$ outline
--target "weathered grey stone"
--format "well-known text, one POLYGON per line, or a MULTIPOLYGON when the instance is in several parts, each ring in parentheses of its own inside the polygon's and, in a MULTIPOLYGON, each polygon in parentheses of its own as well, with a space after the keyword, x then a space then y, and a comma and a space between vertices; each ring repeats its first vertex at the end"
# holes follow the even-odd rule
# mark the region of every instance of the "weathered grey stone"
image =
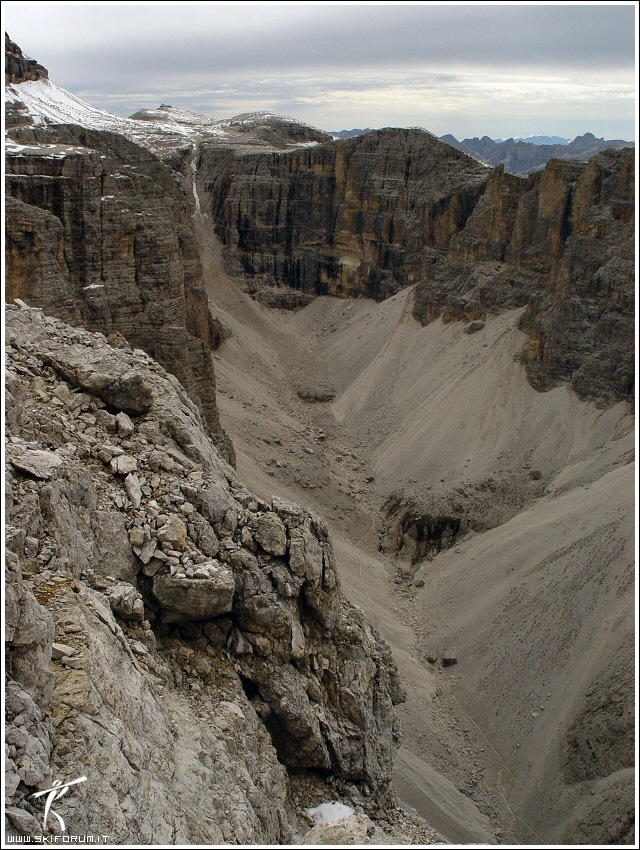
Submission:
POLYGON ((5 806, 5 813, 12 826, 17 830, 20 835, 34 837, 43 835, 41 824, 33 815, 23 809, 12 806, 5 806))
POLYGON ((63 458, 54 452, 43 450, 32 450, 12 445, 7 446, 7 456, 11 463, 19 470, 42 480, 47 480, 53 477, 63 462, 63 458))
POLYGON ((291 539, 290 546, 290 565, 294 573, 309 580, 317 582, 322 579, 323 553, 321 545, 312 531, 308 519, 302 527, 295 527, 290 530, 291 539))
POLYGON ((72 657, 64 656, 61 660, 62 665, 66 667, 80 670, 85 668, 85 664, 82 658, 76 657, 72 657))
POLYGON ((180 552, 184 549, 187 537, 187 530, 185 524, 179 516, 174 514, 157 530, 157 539, 164 544, 168 544, 173 548, 180 552))
POLYGON ((238 621, 242 628, 253 633, 264 634, 274 637, 282 637, 291 635, 293 615, 291 610, 286 601, 281 599, 277 593, 271 593, 252 596, 242 601, 237 607, 238 615, 238 621))
POLYGON ((151 539, 146 541, 145 541, 140 552, 138 554, 139 559, 144 565, 148 564, 155 553, 157 548, 157 543, 155 539, 151 539))
POLYGON ((276 556, 284 556, 287 550, 287 538, 286 529, 281 519, 274 513, 269 513, 259 516, 256 522, 253 536, 260 546, 267 552, 276 556))
POLYGON ((219 542, 214 530, 209 522, 202 517, 199 513, 191 513, 189 516, 189 535, 194 542, 206 557, 214 557, 218 554, 219 548, 219 542))
POLYGON ((120 437, 129 437, 134 431, 134 426, 130 417, 122 411, 116 414, 117 430, 120 437))
POLYGON ((112 458, 110 465, 113 472, 119 475, 127 476, 131 473, 136 471, 138 467, 137 460, 133 457, 125 454, 112 458))
POLYGON ((15 527, 8 524, 5 527, 5 546, 9 549, 17 554, 21 553, 24 548, 26 537, 24 529, 15 527))
POLYGON ((194 501, 201 513, 213 524, 221 524, 227 511, 233 508, 236 504, 226 487, 221 482, 212 482, 205 488, 197 490, 192 501, 194 501))
POLYGON ((155 576, 153 580, 153 594, 162 607, 162 617, 165 622, 184 622, 212 618, 232 610, 232 605, 235 583, 232 572, 220 562, 212 562, 210 577, 205 579, 178 579, 164 574, 155 576))
POLYGON ((119 512, 96 510, 91 514, 92 550, 89 560, 89 565, 100 575, 113 577, 126 582, 131 582, 137 573, 139 566, 136 562, 128 536, 124 516, 119 512))
POLYGON ((141 547, 144 542, 144 532, 142 528, 133 527, 129 532, 129 538, 132 546, 136 546, 141 547))
POLYGON ((32 592, 23 581, 18 559, 14 554, 7 551, 5 555, 5 616, 6 664, 8 675, 21 681, 33 693, 37 700, 46 703, 53 689, 54 681, 50 666, 54 629, 53 619, 49 611, 39 603, 32 592))
POLYGON ((140 622, 144 621, 144 604, 141 595, 137 589, 126 583, 119 583, 110 588, 108 597, 110 606, 114 614, 122 619, 140 622))
POLYGON ((118 429, 117 419, 114 415, 103 409, 96 411, 96 419, 109 433, 117 433, 118 429))
POLYGON ((65 644, 53 642, 52 647, 52 659, 59 660, 66 656, 67 657, 74 655, 75 651, 73 648, 65 644))
POLYGON ((129 473, 125 479, 124 485, 128 496, 131 501, 134 508, 136 509, 140 507, 142 496, 142 492, 139 477, 134 473, 129 473))
POLYGON ((5 762, 4 781, 5 795, 10 798, 13 796, 21 780, 18 774, 15 763, 12 759, 6 757, 5 762))

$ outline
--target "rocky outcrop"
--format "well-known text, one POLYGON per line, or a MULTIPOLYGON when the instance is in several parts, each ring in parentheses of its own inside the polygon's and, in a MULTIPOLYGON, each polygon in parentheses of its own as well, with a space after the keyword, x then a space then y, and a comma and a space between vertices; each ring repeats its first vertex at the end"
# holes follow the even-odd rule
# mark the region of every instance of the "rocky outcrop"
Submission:
POLYGON ((34 81, 42 79, 48 79, 48 70, 34 60, 24 54, 20 47, 11 40, 9 36, 5 32, 5 85, 13 83, 21 83, 27 81, 34 81))
POLYGON ((362 613, 342 597, 326 525, 308 511, 276 499, 269 505, 244 488, 205 432, 201 415, 178 381, 142 352, 110 346, 104 336, 68 326, 36 309, 7 306, 7 516, 9 724, 9 818, 14 832, 40 835, 42 815, 30 795, 55 778, 88 777, 63 806, 70 832, 107 834, 112 842, 288 843, 296 826, 288 785, 287 768, 355 783, 380 804, 386 793, 398 739, 394 707, 404 696, 388 649, 367 624, 362 613))
POLYGON ((627 641, 609 668, 591 683, 567 734, 564 756, 564 772, 567 782, 573 784, 588 780, 601 779, 634 766, 634 750, 635 728, 631 708, 633 704, 634 680, 633 673, 633 652, 631 641, 627 641))
POLYGON ((519 511, 532 499, 540 497, 545 492, 541 472, 525 464, 521 468, 492 474, 459 484, 445 492, 417 496, 401 491, 392 493, 383 506, 383 517, 379 537, 379 550, 397 558, 397 577, 402 581, 412 581, 425 560, 430 562, 441 552, 453 546, 471 532, 482 532, 506 522, 519 511))
POLYGON ((268 286, 285 286, 315 294, 354 295, 384 298, 416 281, 435 250, 445 250, 474 207, 486 179, 486 169, 422 130, 384 130, 348 140, 285 153, 249 153, 202 144, 198 162, 198 192, 226 249, 227 264, 251 291, 268 286))
POLYGON ((632 397, 634 389, 633 335, 634 331, 634 152, 629 150, 603 152, 586 165, 551 161, 543 172, 526 179, 506 175, 500 168, 491 174, 486 189, 460 233, 452 240, 449 252, 428 269, 416 288, 414 314, 423 324, 435 319, 473 321, 506 309, 527 306, 519 325, 531 338, 523 356, 530 381, 537 389, 546 390, 566 380, 579 395, 606 405, 632 397))
POLYGON ((215 378, 209 352, 222 341, 222 327, 210 314, 204 290, 200 262, 187 199, 171 172, 152 154, 116 134, 65 127, 14 130, 14 143, 7 147, 6 294, 9 299, 19 298, 65 320, 106 334, 119 333, 133 346, 142 348, 173 372, 198 404, 207 427, 229 460, 233 459, 233 447, 220 426, 215 398, 215 378))
POLYGON ((591 132, 575 138, 569 144, 537 144, 511 138, 504 141, 496 141, 487 136, 463 139, 460 143, 451 135, 442 137, 448 144, 493 166, 503 165, 506 172, 513 174, 527 175, 543 169, 546 164, 552 159, 573 160, 585 162, 605 150, 618 150, 626 147, 632 149, 635 143, 622 140, 607 140, 595 137, 591 132))
POLYGON ((277 148, 285 147, 295 144, 309 144, 327 142, 331 140, 331 134, 288 117, 263 111, 239 114, 229 119, 218 122, 218 126, 230 132, 240 134, 251 144, 259 143, 265 143, 277 148))

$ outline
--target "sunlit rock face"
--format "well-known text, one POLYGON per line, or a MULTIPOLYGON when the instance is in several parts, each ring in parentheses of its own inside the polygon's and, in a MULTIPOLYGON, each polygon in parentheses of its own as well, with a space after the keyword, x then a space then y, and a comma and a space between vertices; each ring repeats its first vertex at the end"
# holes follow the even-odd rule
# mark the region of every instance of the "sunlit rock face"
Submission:
POLYGON ((294 152, 250 153, 202 145, 198 160, 198 182, 205 207, 225 248, 228 269, 262 304, 298 309, 314 294, 365 296, 381 299, 415 283, 414 316, 424 324, 437 318, 470 322, 515 307, 526 307, 520 326, 531 338, 523 357, 531 383, 542 391, 567 380, 580 395, 607 405, 629 397, 633 387, 634 149, 604 151, 586 163, 552 161, 540 172, 526 179, 506 174, 503 168, 492 170, 420 130, 386 130, 294 152))
POLYGON ((530 337, 522 356, 530 381, 536 389, 545 390, 566 381, 581 396, 605 405, 632 397, 635 371, 633 358, 634 298, 635 167, 633 149, 603 152, 586 164, 553 161, 541 172, 524 180, 497 170, 491 173, 485 192, 445 257, 437 262, 416 288, 414 315, 425 324, 435 319, 473 321, 512 307, 526 307, 519 325, 530 337))

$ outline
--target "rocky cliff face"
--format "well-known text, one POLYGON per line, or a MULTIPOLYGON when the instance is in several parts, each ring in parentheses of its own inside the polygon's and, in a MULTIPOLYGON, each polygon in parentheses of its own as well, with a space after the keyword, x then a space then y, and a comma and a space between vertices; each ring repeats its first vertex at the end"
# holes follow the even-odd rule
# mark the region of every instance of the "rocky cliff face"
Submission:
POLYGON ((308 511, 275 499, 268 505, 243 487, 207 435, 199 412, 177 381, 141 351, 111 347, 103 336, 72 328, 36 309, 7 307, 7 511, 8 769, 9 820, 17 834, 40 835, 41 814, 30 795, 56 778, 88 777, 64 809, 70 832, 107 834, 113 843, 288 843, 296 826, 287 773, 289 768, 375 790, 376 806, 385 796, 398 737, 393 706, 404 698, 389 650, 341 594, 326 526, 308 511))
POLYGON ((450 251, 430 268, 416 288, 414 314, 424 324, 442 315, 443 320, 481 321, 486 315, 514 307, 527 306, 519 325, 531 338, 523 356, 531 383, 542 391, 566 380, 580 396, 608 404, 632 397, 634 384, 633 334, 634 330, 634 152, 628 149, 601 153, 585 165, 552 161, 544 171, 525 180, 497 170, 491 174, 484 193, 460 233, 452 241, 450 251))
POLYGON ((425 264, 430 264, 433 253, 446 249, 452 237, 461 229, 479 197, 487 170, 422 130, 385 130, 348 140, 285 153, 252 154, 202 145, 198 163, 198 186, 217 233, 225 246, 229 265, 253 293, 268 287, 289 287, 317 294, 351 295, 384 298, 419 279, 425 264))
POLYGON ((209 352, 221 342, 223 328, 210 315, 204 290, 198 250, 190 218, 191 209, 185 195, 170 171, 153 155, 118 135, 67 126, 53 129, 17 129, 7 151, 6 296, 43 307, 50 314, 107 334, 118 333, 135 346, 142 348, 173 372, 198 404, 210 433, 215 437, 228 459, 233 460, 232 445, 220 427, 215 399, 215 379, 209 352))
POLYGON ((5 32, 5 84, 18 83, 43 79, 48 79, 48 70, 34 60, 26 56, 18 45, 11 41, 8 35, 5 32))
POLYGON ((267 305, 299 307, 307 302, 291 297, 293 289, 305 294, 364 295, 380 299, 416 282, 414 315, 424 324, 440 315, 446 320, 482 321, 487 315, 516 307, 527 307, 520 326, 531 338, 523 357, 532 384, 541 391, 567 380, 580 395, 607 404, 629 398, 633 390, 634 150, 605 151, 586 163, 551 161, 543 171, 525 180, 499 170, 491 172, 422 131, 393 130, 367 134, 347 141, 289 153, 244 154, 228 149, 201 147, 197 180, 233 273, 253 295, 267 305))

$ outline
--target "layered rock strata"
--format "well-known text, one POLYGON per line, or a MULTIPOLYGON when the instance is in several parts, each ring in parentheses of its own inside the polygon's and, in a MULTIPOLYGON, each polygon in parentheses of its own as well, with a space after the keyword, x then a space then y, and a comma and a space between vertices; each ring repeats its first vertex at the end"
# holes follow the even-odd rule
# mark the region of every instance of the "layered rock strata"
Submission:
POLYGON ((304 304, 289 293, 365 296, 381 299, 415 282, 416 286, 414 316, 424 324, 438 317, 468 321, 471 333, 487 315, 516 307, 528 307, 519 325, 531 338, 523 357, 531 383, 542 391, 567 380, 579 395, 605 405, 629 398, 633 391, 634 153, 631 148, 605 151, 584 164, 552 160, 542 172, 525 179, 484 167, 421 130, 386 130, 307 150, 283 153, 248 153, 202 145, 197 161, 197 181, 217 234, 224 245, 228 267, 246 289, 268 305, 296 308, 304 304))
POLYGON ((209 313, 198 250, 190 218, 191 206, 171 172, 154 155, 115 134, 62 126, 54 128, 14 130, 13 144, 7 146, 6 298, 21 298, 67 321, 109 334, 119 333, 134 346, 144 349, 176 375, 200 409, 207 428, 229 460, 233 461, 233 447, 220 425, 215 398, 215 378, 209 354, 222 340, 222 327, 209 313))
POLYGON ((287 768, 344 778, 384 798, 398 739, 394 707, 404 697, 389 650, 341 593, 326 526, 308 511, 276 499, 269 505, 244 488, 205 432, 200 412, 177 381, 141 351, 111 347, 104 336, 76 329, 31 308, 7 307, 7 620, 9 821, 17 835, 40 835, 41 814, 31 795, 55 778, 88 777, 70 798, 64 812, 70 832, 107 834, 113 843, 288 843, 296 825, 290 802, 287 768))
POLYGON ((605 405, 633 397, 635 374, 633 351, 634 315, 634 152, 628 150, 603 152, 587 164, 553 161, 541 172, 527 179, 516 178, 499 169, 491 173, 486 189, 463 228, 452 241, 449 252, 426 271, 416 289, 413 315, 424 324, 437 318, 474 322, 511 307, 526 307, 519 326, 530 336, 523 358, 531 384, 541 391, 567 381, 582 398, 591 398, 605 405))
POLYGON ((5 32, 5 85, 43 79, 48 79, 48 71, 36 61, 25 55, 19 46, 13 42, 5 32))
POLYGON ((422 130, 384 130, 348 140, 285 153, 250 153, 201 145, 198 166, 198 183, 218 236, 226 247, 227 262, 251 289, 268 285, 294 288, 315 294, 351 295, 384 298, 418 279, 425 263, 430 264, 433 250, 446 249, 452 237, 461 229, 481 193, 487 169, 422 130))

